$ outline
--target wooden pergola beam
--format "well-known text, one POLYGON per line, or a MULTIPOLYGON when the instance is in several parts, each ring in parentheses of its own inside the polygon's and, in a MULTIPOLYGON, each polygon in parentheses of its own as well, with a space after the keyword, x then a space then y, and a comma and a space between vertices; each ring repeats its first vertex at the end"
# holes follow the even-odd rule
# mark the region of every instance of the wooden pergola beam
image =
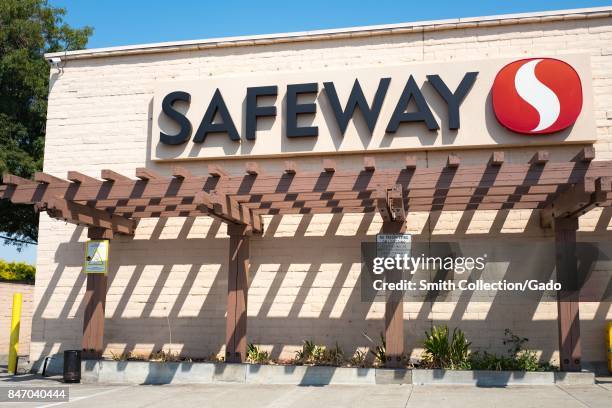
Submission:
POLYGON ((250 261, 250 239, 251 231, 249 226, 234 224, 229 224, 227 230, 229 237, 228 286, 226 326, 226 349, 225 362, 230 363, 245 363, 247 356, 247 308, 250 261))
POLYGON ((595 150, 593 146, 586 146, 575 156, 573 160, 578 162, 587 163, 591 162, 595 157, 595 150))
MULTIPOLYGON (((83 314, 83 333, 81 345, 83 354, 82 359, 97 359, 101 358, 104 348, 104 340, 105 307, 107 287, 107 275, 99 273, 94 274, 90 273, 87 277, 86 290, 83 298, 83 302, 85 306, 83 314)), ((87 233, 89 239, 93 240, 112 239, 112 232, 104 228, 94 227, 89 227, 87 233)))
POLYGON ((417 165, 417 161, 416 156, 406 156, 405 161, 405 168, 411 170, 412 170, 416 169, 417 165))
POLYGON ((101 170, 101 179, 111 182, 127 182, 125 183, 133 182, 135 181, 126 176, 109 169, 105 169, 101 170))
POLYGON ((297 164, 293 161, 285 161, 285 167, 284 172, 287 174, 296 174, 297 172, 297 164))
POLYGON ((324 172, 328 173, 332 173, 336 172, 336 164, 334 160, 330 159, 324 159, 323 162, 323 166, 324 172))
POLYGON ((142 186, 142 181, 125 178, 111 182, 99 183, 84 183, 80 186, 68 185, 50 184, 41 189, 40 184, 11 176, 5 176, 6 184, 11 184, 15 187, 8 190, 6 186, 0 186, 0 197, 9 199, 15 203, 32 203, 46 200, 52 197, 63 197, 69 192, 70 200, 82 202, 94 201, 101 198, 122 200, 134 198, 160 199, 168 196, 193 197, 210 184, 227 195, 254 196, 273 193, 294 194, 319 192, 352 191, 375 191, 378 185, 391 185, 400 184, 409 195, 419 190, 428 191, 447 191, 466 188, 480 189, 513 188, 528 189, 533 187, 558 186, 582 182, 586 177, 593 178, 612 175, 612 167, 608 162, 594 161, 587 165, 573 162, 561 163, 548 163, 533 169, 527 165, 512 165, 508 164, 495 168, 488 166, 461 166, 452 174, 446 174, 439 168, 419 168, 409 171, 405 169, 381 169, 365 177, 358 172, 310 173, 298 173, 289 178, 284 175, 260 175, 247 184, 243 183, 246 176, 234 177, 210 178, 202 176, 196 176, 186 179, 178 186, 172 184, 172 178, 150 181, 142 186))
MULTIPOLYGON (((516 187, 500 187, 483 190, 472 188, 459 188, 448 190, 431 189, 427 190, 423 189, 408 191, 404 194, 406 205, 421 204, 433 204, 446 197, 446 202, 461 203, 469 203, 473 200, 480 202, 495 202, 540 201, 557 192, 558 186, 552 185, 528 187, 516 194, 516 187)), ((374 190, 357 191, 315 192, 293 194, 277 193, 272 193, 260 195, 237 195, 232 197, 240 203, 250 208, 257 209, 274 208, 272 207, 284 208, 296 202, 306 202, 315 204, 319 201, 324 202, 344 200, 365 200, 374 198, 374 190)), ((165 197, 161 198, 102 199, 88 202, 88 204, 100 209, 111 210, 117 207, 121 208, 130 207, 183 205, 193 203, 193 197, 165 197)))
POLYGON ((384 223, 385 222, 392 222, 392 214, 389 206, 388 199, 387 188, 383 186, 379 186, 379 187, 376 191, 375 201, 376 207, 384 223))
POLYGON ((538 165, 542 165, 546 164, 549 160, 549 152, 544 150, 541 150, 536 152, 529 162, 532 164, 538 165))
POLYGON ((135 172, 135 176, 140 179, 145 181, 152 180, 158 180, 163 178, 162 176, 150 169, 141 167, 140 168, 136 168, 135 172))
POLYGON ((208 165, 208 172, 210 176, 215 178, 226 177, 228 176, 228 174, 222 166, 218 165, 217 165, 212 164, 208 165))
POLYGON ((88 176, 82 173, 75 171, 68 171, 67 174, 67 180, 68 180, 74 183, 81 183, 79 184, 87 183, 91 183, 100 184, 103 182, 102 181, 93 177, 88 176))
POLYGON ((557 294, 558 316, 558 328, 560 367, 562 371, 581 371, 581 351, 579 305, 580 287, 578 280, 578 264, 576 242, 576 235, 578 228, 578 217, 554 218, 555 250, 555 267, 557 280, 561 285, 562 289, 557 294))
POLYGON ((34 175, 34 181, 39 183, 50 184, 67 184, 70 182, 67 180, 65 180, 43 172, 36 172, 34 175))
POLYGON ((243 225, 246 225, 252 228, 253 232, 260 233, 263 231, 263 224, 260 215, 254 215, 251 209, 242 205, 232 198, 215 191, 209 193, 202 190, 195 198, 194 202, 198 208, 202 208, 204 212, 227 223, 243 225))
POLYGON ((186 168, 182 166, 174 166, 172 169, 172 175, 174 178, 185 179, 193 177, 193 174, 186 168))
POLYGON ((247 162, 245 165, 245 170, 246 174, 253 176, 256 176, 261 172, 259 166, 257 162, 247 162))
MULTIPOLYGON (((396 185, 389 187, 380 186, 377 190, 375 200, 362 200, 361 205, 366 206, 371 206, 375 204, 384 222, 397 222, 401 223, 405 221, 406 217, 406 211, 402 189, 402 185, 396 185)), ((359 204, 345 200, 338 203, 339 208, 341 205, 346 207, 359 204)))
POLYGON ((404 222, 406 219, 406 209, 404 201, 403 193, 401 185, 394 185, 391 189, 387 191, 387 197, 389 206, 393 221, 398 222, 404 222))
POLYGON ((455 154, 449 154, 447 158, 447 167, 451 168, 455 168, 459 167, 460 163, 460 157, 455 154))
POLYGON ((129 235, 133 235, 136 227, 136 221, 119 215, 113 214, 84 205, 68 201, 62 198, 55 198, 48 201, 36 204, 40 211, 47 211, 50 217, 63 220, 71 223, 93 227, 100 227, 118 233, 129 235))
MULTIPOLYGON (((402 358, 404 357, 405 348, 404 331, 403 301, 404 291, 392 290, 386 293, 385 311, 384 316, 386 347, 386 360, 384 363, 385 367, 394 368, 398 368, 403 366, 402 358)), ((400 234, 405 232, 406 226, 405 221, 384 221, 381 232, 385 234, 400 234)), ((398 269, 393 269, 386 272, 385 279, 389 282, 400 282, 402 278, 402 270, 398 269)))
POLYGON ((504 152, 502 151, 494 151, 491 156, 488 163, 491 166, 499 166, 503 165, 505 158, 504 152))
POLYGON ((550 228, 553 224, 553 220, 557 218, 567 218, 576 217, 584 214, 594 208, 602 205, 607 202, 609 193, 612 191, 612 177, 599 177, 596 179, 585 179, 583 182, 572 185, 567 189, 555 197, 552 202, 545 207, 541 213, 541 225, 545 228, 550 228))
POLYGON ((27 179, 11 174, 3 174, 2 178, 2 182, 4 185, 15 186, 36 186, 37 184, 35 181, 27 179))
POLYGON ((367 156, 363 158, 364 164, 364 170, 370 172, 375 171, 376 169, 375 158, 373 157, 367 156))

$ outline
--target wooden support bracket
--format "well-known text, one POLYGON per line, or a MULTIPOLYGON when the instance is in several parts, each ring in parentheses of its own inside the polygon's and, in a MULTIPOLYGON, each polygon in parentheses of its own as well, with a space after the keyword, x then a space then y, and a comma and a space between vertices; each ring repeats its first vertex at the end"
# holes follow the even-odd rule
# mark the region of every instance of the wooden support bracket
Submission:
POLYGON ((582 183, 574 184, 560 194, 540 212, 542 228, 549 228, 553 226, 554 219, 561 218, 566 218, 579 217, 592 209, 606 202, 608 193, 612 190, 612 177, 599 177, 595 179, 587 178, 582 183))
POLYGON ((208 192, 202 191, 196 195, 194 201, 200 208, 204 212, 226 223, 231 224, 245 225, 250 226, 254 233, 261 233, 263 230, 263 222, 261 216, 253 213, 253 210, 241 204, 233 198, 215 191, 208 192))
POLYGON ((384 187, 380 186, 375 193, 375 198, 376 206, 384 222, 403 222, 406 218, 406 213, 403 196, 403 190, 402 186, 398 184, 391 187, 384 187))
POLYGON ((135 220, 118 215, 111 214, 105 211, 66 200, 62 198, 55 198, 45 202, 37 203, 36 206, 39 211, 46 211, 50 217, 66 221, 67 222, 79 225, 85 225, 89 227, 100 227, 118 233, 129 235, 134 235, 136 224, 135 220))

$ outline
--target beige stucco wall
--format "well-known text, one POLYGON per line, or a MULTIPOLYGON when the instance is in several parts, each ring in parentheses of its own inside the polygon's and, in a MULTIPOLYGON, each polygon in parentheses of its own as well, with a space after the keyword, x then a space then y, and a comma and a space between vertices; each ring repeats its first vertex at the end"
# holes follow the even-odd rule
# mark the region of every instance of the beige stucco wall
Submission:
MULTIPOLYGON (((435 62, 503 57, 545 56, 587 52, 591 55, 592 80, 597 131, 596 158, 612 160, 612 17, 409 33, 257 46, 245 46, 170 53, 108 57, 68 61, 60 74, 52 71, 44 171, 62 177, 71 169, 95 176, 105 167, 128 175, 143 165, 168 175, 172 164, 148 162, 153 91, 158 81, 203 79, 228 74, 289 72, 373 66, 421 61, 435 62)), ((360 303, 358 281, 361 241, 372 239, 382 226, 377 214, 265 217, 266 233, 252 239, 252 275, 249 296, 248 340, 271 348, 275 357, 289 358, 305 338, 332 346, 336 341, 350 354, 358 347, 371 345, 362 333, 376 339, 383 326, 384 303, 360 303)), ((106 314, 106 352, 126 350, 146 353, 164 347, 198 358, 222 351, 224 342, 227 244, 224 226, 205 217, 194 219, 142 220, 134 239, 120 238, 112 243, 106 314)), ((31 353, 33 359, 68 348, 80 348, 85 280, 81 267, 85 231, 41 215, 31 353)), ((530 338, 530 346, 541 351, 543 360, 557 360, 556 303, 493 300, 489 303, 405 303, 404 316, 408 351, 418 358, 424 331, 436 323, 464 329, 475 348, 504 352, 501 340, 505 327, 530 338)), ((409 214, 408 228, 418 240, 478 239, 501 246, 514 240, 551 239, 550 232, 540 229, 536 212, 512 210, 473 213, 409 214)), ((609 303, 582 303, 581 310, 584 361, 604 361, 604 322, 612 317, 609 303)), ((580 221, 583 239, 611 241, 610 210, 593 212, 580 221)), ((448 152, 417 152, 419 166, 438 166, 444 163, 448 152)), ((489 158, 490 150, 457 151, 463 163, 481 163, 489 158)), ((403 153, 374 154, 380 167, 403 166, 403 153)), ((520 163, 528 161, 535 148, 506 149, 506 161, 520 163)), ((570 160, 580 147, 550 147, 552 161, 570 160)), ((336 156, 338 168, 359 169, 363 160, 358 156, 336 156)), ((321 158, 296 158, 301 169, 321 169, 321 158)), ((282 159, 259 160, 264 172, 280 172, 282 159)), ((244 173, 244 161, 218 161, 234 174, 244 173)), ((205 174, 207 162, 191 162, 183 164, 197 174, 205 174)))

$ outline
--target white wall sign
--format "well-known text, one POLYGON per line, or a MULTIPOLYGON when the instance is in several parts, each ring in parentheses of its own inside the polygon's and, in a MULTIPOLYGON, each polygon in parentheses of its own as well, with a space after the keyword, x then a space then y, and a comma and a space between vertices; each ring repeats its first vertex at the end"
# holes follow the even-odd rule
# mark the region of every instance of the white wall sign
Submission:
MULTIPOLYGON (((386 64, 374 67, 347 68, 343 70, 309 71, 246 76, 219 76, 196 81, 159 83, 154 91, 151 133, 150 158, 155 161, 165 160, 281 156, 372 151, 392 151, 503 146, 525 146, 562 143, 590 143, 596 140, 591 84, 590 56, 586 54, 554 56, 576 70, 582 87, 582 109, 573 124, 553 133, 528 135, 515 132, 501 124, 494 111, 491 92, 496 75, 506 66, 522 58, 512 58, 399 65, 386 64)), ((542 112, 534 98, 543 95, 553 99, 554 87, 547 87, 535 68, 535 77, 527 84, 537 84, 538 90, 522 105, 536 115, 542 112), (537 104, 533 110, 529 102, 537 104)), ((507 90, 502 86, 496 88, 497 96, 507 90)), ((523 57, 546 59, 544 55, 523 57)), ((507 89, 509 94, 517 90, 507 89)))

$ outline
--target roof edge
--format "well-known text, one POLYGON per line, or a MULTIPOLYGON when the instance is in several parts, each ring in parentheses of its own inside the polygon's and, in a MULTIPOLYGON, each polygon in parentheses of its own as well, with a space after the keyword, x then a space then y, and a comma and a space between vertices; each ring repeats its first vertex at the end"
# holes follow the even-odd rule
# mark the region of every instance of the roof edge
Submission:
POLYGON ((612 6, 508 14, 412 22, 380 25, 360 26, 355 27, 271 34, 251 35, 194 40, 165 42, 89 49, 48 53, 44 54, 45 58, 58 58, 65 60, 95 58, 128 55, 185 51, 203 49, 261 45, 278 43, 312 41, 363 37, 413 32, 436 31, 465 28, 484 27, 499 25, 522 24, 568 20, 576 20, 596 18, 603 18, 612 16, 612 6))

